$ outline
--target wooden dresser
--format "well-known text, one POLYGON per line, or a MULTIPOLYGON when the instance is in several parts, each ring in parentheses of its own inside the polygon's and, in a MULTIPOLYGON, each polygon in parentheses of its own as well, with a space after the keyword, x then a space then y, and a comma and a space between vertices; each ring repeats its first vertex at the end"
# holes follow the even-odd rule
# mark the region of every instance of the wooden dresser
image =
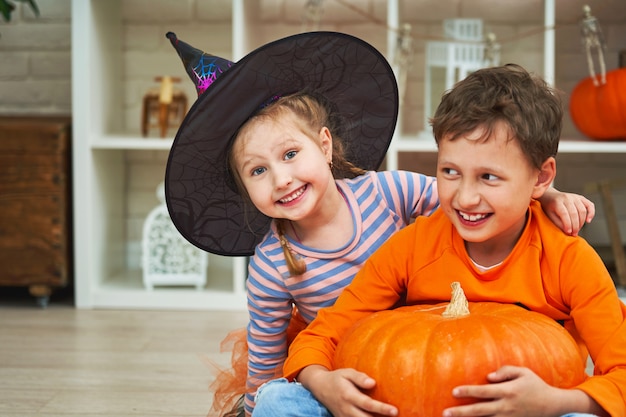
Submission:
POLYGON ((71 154, 71 119, 67 117, 48 117, 2 116, 0 123, 0 286, 26 286, 41 306, 46 306, 53 289, 68 286, 72 281, 71 154))

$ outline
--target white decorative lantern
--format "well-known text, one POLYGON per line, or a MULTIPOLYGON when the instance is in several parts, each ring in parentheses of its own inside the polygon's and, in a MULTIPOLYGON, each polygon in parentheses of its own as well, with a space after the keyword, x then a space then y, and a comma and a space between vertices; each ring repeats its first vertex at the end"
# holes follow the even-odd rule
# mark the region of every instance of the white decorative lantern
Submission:
POLYGON ((198 291, 206 285, 208 260, 208 254, 190 243, 178 232, 171 220, 165 203, 164 184, 160 183, 157 187, 157 196, 161 204, 153 209, 148 215, 144 223, 142 242, 142 257, 143 279, 144 286, 151 291, 157 285, 177 286, 195 286, 198 291))
POLYGON ((424 112, 424 130, 427 130, 429 125, 428 120, 433 114, 433 110, 436 106, 442 93, 452 88, 455 83, 463 79, 471 72, 489 66, 497 66, 499 61, 499 50, 493 38, 487 39, 483 37, 482 19, 446 19, 443 24, 445 37, 451 39, 447 41, 432 41, 426 43, 425 73, 424 88, 425 93, 424 112), (445 72, 443 88, 433 88, 433 84, 438 83, 439 79, 432 74, 435 68, 443 68, 445 72), (438 95, 433 98, 433 93, 438 95))

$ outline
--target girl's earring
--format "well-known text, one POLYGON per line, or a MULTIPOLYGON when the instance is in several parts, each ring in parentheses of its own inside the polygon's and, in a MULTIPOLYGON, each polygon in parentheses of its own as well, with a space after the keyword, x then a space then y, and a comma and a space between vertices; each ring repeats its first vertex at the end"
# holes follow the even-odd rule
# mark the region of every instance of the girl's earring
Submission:
POLYGON ((331 171, 333 170, 333 163, 331 160, 328 164, 331 171))

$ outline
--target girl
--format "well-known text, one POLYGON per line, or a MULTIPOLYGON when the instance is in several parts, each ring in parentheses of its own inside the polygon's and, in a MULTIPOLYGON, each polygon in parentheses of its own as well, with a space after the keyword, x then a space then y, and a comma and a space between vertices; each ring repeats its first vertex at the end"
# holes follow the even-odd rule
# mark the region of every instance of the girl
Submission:
POLYGON ((416 216, 430 214, 438 205, 434 178, 407 172, 365 172, 351 165, 343 156, 333 114, 329 113, 323 99, 303 92, 279 99, 276 103, 261 110, 246 123, 235 140, 231 154, 231 165, 237 182, 255 207, 275 220, 250 261, 247 285, 250 318, 247 341, 249 352, 246 410, 252 412, 252 395, 261 384, 279 372, 287 353, 287 332, 294 303, 305 323, 310 322, 321 308, 331 305, 368 257, 396 231, 406 225, 416 216), (356 173, 361 175, 349 180, 356 173))
MULTIPOLYGON (((435 178, 403 171, 375 172, 382 161, 392 137, 398 111, 397 86, 388 62, 373 47, 354 37, 339 33, 319 32, 291 36, 259 48, 235 64, 207 55, 168 35, 197 85, 205 87, 179 130, 171 151, 166 174, 166 195, 172 219, 186 239, 209 252, 227 255, 251 255, 247 284, 250 321, 246 332, 233 333, 227 340, 234 341, 233 372, 226 371, 215 381, 214 411, 228 406, 245 391, 245 414, 252 413, 256 388, 281 373, 291 335, 313 320, 320 309, 331 305, 370 255, 394 233, 420 215, 430 215, 438 206, 435 178)), ((544 207, 562 229, 575 234, 585 221, 590 221, 594 213, 594 204, 579 196, 560 193, 554 189, 543 200, 544 207)), ((231 415, 243 414, 239 403, 231 415)))

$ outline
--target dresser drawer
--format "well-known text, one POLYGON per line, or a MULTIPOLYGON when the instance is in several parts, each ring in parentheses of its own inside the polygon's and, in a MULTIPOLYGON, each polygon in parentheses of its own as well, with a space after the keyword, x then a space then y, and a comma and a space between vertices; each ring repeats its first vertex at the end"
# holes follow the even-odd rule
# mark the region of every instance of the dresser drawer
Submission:
POLYGON ((0 117, 0 216, 0 271, 0 286, 28 286, 33 295, 47 300, 53 288, 66 287, 72 280, 71 159, 71 122, 70 118, 48 117, 0 117))

